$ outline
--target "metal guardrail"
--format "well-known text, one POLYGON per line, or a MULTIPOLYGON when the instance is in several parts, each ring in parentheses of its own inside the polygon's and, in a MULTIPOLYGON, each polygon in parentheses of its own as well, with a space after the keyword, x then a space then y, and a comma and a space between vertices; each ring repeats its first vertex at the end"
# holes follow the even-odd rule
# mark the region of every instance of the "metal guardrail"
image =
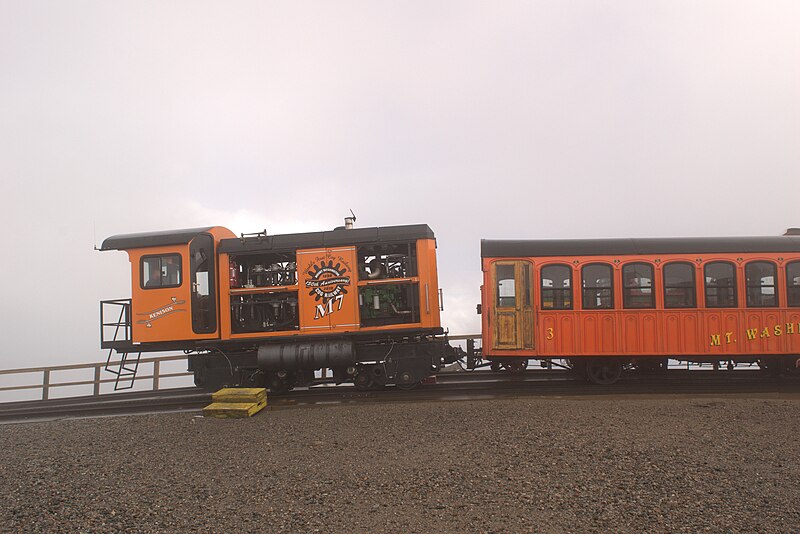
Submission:
MULTIPOLYGON (((107 366, 107 362, 97 362, 95 363, 25 368, 5 370, 0 370, 0 376, 4 376, 37 373, 41 373, 42 379, 40 383, 27 385, 4 386, 0 388, 0 392, 42 389, 42 400, 49 400, 50 389, 60 387, 93 385, 93 396, 99 396, 101 384, 115 382, 117 377, 102 379, 102 370, 107 366), (83 369, 94 369, 94 379, 62 382, 53 382, 53 374, 62 371, 82 370, 83 369)), ((152 391, 159 391, 161 379, 177 377, 192 376, 191 372, 165 373, 160 373, 161 362, 186 360, 188 355, 172 355, 148 358, 141 358, 140 364, 153 364, 152 374, 146 375, 137 375, 138 380, 152 380, 152 391)), ((120 361, 110 363, 120 365, 120 361)))
MULTIPOLYGON (((103 369, 108 365, 119 365, 122 361, 117 361, 67 365, 0 370, 0 376, 41 373, 42 379, 39 383, 27 385, 4 386, 0 388, 0 392, 42 389, 42 400, 48 400, 51 388, 93 385, 93 396, 101 395, 101 384, 116 382, 116 377, 101 379, 103 369), (53 382, 53 374, 62 371, 82 370, 80 369, 94 369, 94 375, 93 380, 86 380, 59 382, 53 382)), ((146 375, 137 374, 136 380, 152 380, 152 391, 159 391, 161 379, 193 376, 192 372, 160 373, 161 362, 186 360, 188 355, 171 355, 165 356, 144 358, 140 359, 139 364, 153 364, 152 374, 146 375)), ((481 339, 481 334, 468 334, 466 335, 451 335, 447 337, 451 341, 460 341, 481 339)))
POLYGON ((448 340, 453 341, 460 341, 472 339, 477 340, 481 339, 481 334, 465 334, 463 335, 448 335, 448 340))

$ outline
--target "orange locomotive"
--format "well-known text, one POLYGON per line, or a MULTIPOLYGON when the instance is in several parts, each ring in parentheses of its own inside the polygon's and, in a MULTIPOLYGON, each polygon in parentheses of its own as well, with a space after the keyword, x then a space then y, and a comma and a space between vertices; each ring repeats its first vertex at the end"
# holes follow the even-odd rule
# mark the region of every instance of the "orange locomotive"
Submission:
POLYGON ((226 228, 216 227, 114 236, 105 240, 100 250, 126 250, 130 256, 132 277, 132 299, 101 302, 102 347, 126 355, 150 351, 181 350, 191 353, 190 364, 197 385, 216 388, 226 384, 264 385, 277 392, 314 382, 316 370, 332 368, 336 382, 353 381, 361 390, 391 384, 411 388, 457 356, 442 334, 434 232, 426 225, 415 225, 354 229, 349 219, 345 227, 326 232, 268 236, 265 232, 237 237, 226 228), (107 317, 116 310, 120 320, 108 323, 107 317))
POLYGON ((481 304, 483 339, 482 357, 496 368, 523 371, 529 359, 564 360, 593 383, 610 384, 617 380, 625 366, 653 369, 665 368, 667 358, 696 362, 724 363, 755 362, 779 372, 793 367, 800 350, 800 230, 789 230, 784 236, 749 238, 553 240, 483 240, 481 244, 484 281, 481 290, 481 304))

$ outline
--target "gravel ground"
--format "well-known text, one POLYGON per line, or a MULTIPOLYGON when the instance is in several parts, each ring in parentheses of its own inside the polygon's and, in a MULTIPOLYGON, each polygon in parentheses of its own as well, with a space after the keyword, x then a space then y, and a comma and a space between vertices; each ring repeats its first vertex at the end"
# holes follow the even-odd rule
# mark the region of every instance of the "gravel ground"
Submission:
POLYGON ((0 426, 0 528, 9 531, 155 531, 446 532, 608 532, 696 532, 700 531, 793 532, 800 531, 800 429, 798 400, 689 399, 523 399, 473 402, 378 404, 268 410, 249 420, 207 420, 190 413, 61 421, 0 426))

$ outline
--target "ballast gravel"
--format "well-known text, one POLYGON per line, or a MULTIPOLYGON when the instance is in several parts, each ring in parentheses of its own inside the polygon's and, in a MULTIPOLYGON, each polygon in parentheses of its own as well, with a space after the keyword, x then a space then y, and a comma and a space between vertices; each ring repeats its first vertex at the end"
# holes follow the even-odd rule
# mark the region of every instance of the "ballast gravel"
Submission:
POLYGON ((704 532, 798 532, 800 528, 800 400, 588 398, 578 400, 532 398, 489 401, 345 405, 266 410, 249 420, 216 420, 185 413, 0 425, 0 529, 19 532, 241 532, 704 532))

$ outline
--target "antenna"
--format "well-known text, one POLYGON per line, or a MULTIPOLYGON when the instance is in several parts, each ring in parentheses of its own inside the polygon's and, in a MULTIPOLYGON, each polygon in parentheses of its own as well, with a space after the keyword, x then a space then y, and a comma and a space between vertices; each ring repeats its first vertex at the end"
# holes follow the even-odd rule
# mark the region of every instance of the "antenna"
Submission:
POLYGON ((354 223, 357 219, 352 209, 349 210, 352 216, 353 221, 354 223))

